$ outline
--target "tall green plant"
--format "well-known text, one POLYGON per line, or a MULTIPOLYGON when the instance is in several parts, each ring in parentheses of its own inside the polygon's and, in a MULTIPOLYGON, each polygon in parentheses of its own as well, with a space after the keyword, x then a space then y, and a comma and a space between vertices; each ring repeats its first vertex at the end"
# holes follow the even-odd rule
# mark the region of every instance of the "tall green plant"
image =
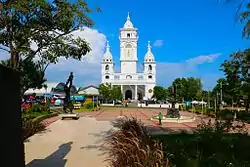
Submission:
POLYGON ((130 118, 126 117, 125 119, 118 120, 113 123, 114 126, 118 128, 118 130, 112 131, 109 134, 106 140, 107 151, 109 156, 107 160, 111 166, 122 167, 128 166, 133 167, 166 167, 170 166, 169 161, 164 156, 162 144, 154 140, 149 136, 147 128, 139 121, 135 118, 130 118))

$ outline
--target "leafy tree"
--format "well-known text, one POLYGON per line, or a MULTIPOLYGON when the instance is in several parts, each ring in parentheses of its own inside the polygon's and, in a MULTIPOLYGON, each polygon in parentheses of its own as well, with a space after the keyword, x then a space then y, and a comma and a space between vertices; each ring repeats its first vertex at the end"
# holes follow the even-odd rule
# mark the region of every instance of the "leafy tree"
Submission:
MULTIPOLYGON (((240 21, 240 22, 245 25, 244 26, 242 32, 242 37, 248 39, 249 39, 250 35, 250 2, 246 0, 240 0, 239 3, 236 13, 235 18, 236 21, 240 21), (244 11, 241 10, 244 8, 244 11)), ((233 0, 231 0, 224 0, 224 2, 229 2, 233 0)), ((219 2, 221 2, 221 0, 216 0, 219 2)))
MULTIPOLYGON (((83 0, 77 0, 77 2, 66 0, 54 0, 50 1, 44 0, 24 0, 20 1, 8 0, 4 0, 0 2, 0 49, 9 53, 10 57, 9 67, 19 71, 26 72, 28 71, 21 68, 28 63, 21 64, 24 62, 32 62, 34 66, 41 66, 45 67, 42 71, 43 73, 49 63, 57 63, 60 57, 71 58, 79 60, 91 50, 87 42, 81 38, 76 38, 71 34, 85 26, 93 26, 93 21, 86 15, 93 11, 88 8, 87 3, 83 0)), ((23 83, 24 89, 31 88, 38 88, 41 86, 41 82, 37 82, 32 78, 28 78, 29 81, 33 80, 32 84, 25 82, 23 83)), ((31 76, 31 72, 30 73, 24 76, 31 76)))
POLYGON ((112 86, 112 85, 107 83, 105 84, 100 84, 99 89, 100 94, 103 96, 104 101, 105 101, 108 102, 106 101, 117 100, 122 100, 122 94, 120 86, 115 86, 117 85, 112 86))
POLYGON ((228 85, 228 89, 227 89, 233 100, 238 102, 240 99, 244 98, 245 100, 245 105, 246 111, 248 111, 250 99, 250 91, 249 93, 250 87, 250 49, 247 49, 243 51, 239 51, 230 55, 230 60, 227 60, 222 63, 222 70, 225 74, 228 85))
POLYGON ((201 92, 201 96, 203 101, 208 101, 209 99, 209 91, 203 90, 201 92))
POLYGON ((19 67, 19 63, 22 56, 27 57, 34 57, 38 54, 42 56, 46 60, 53 63, 57 62, 59 57, 63 56, 67 58, 71 57, 80 60, 90 49, 87 42, 83 39, 79 38, 75 39, 71 34, 76 30, 84 26, 91 26, 94 24, 86 14, 91 11, 83 0, 79 0, 75 3, 67 0, 55 0, 51 1, 43 0, 25 0, 19 1, 8 0, 4 1, 1 1, 0 8, 0 44, 3 46, 0 48, 10 53, 10 63, 12 68, 16 69, 19 67), (35 43, 37 47, 32 47, 35 43))
POLYGON ((197 78, 189 77, 191 78, 187 78, 187 99, 190 100, 194 99, 199 100, 201 100, 201 95, 202 87, 201 80, 198 78, 197 78))
POLYGON ((167 96, 168 94, 166 89, 160 86, 155 86, 153 90, 153 96, 152 97, 157 99, 158 100, 166 100, 167 98, 167 96))
POLYGON ((202 98, 202 86, 201 82, 199 78, 195 78, 192 77, 188 78, 178 78, 173 81, 172 85, 169 89, 170 92, 175 84, 176 90, 176 100, 179 102, 187 101, 191 101, 192 99, 201 100, 202 98))
POLYGON ((187 82, 186 78, 178 78, 174 80, 172 85, 175 85, 176 87, 176 99, 178 102, 182 102, 182 101, 187 99, 187 82))
POLYGON ((102 96, 104 101, 106 101, 106 102, 110 100, 111 100, 111 88, 112 90, 111 84, 106 84, 108 83, 104 84, 100 84, 99 87, 99 92, 102 96))
MULTIPOLYGON (((244 24, 243 30, 242 33, 243 38, 245 38, 249 39, 250 35, 250 2, 249 2, 247 3, 246 4, 246 8, 243 12, 239 14, 239 18, 240 22, 244 24)), ((245 1, 246 0, 242 0, 238 10, 240 10, 242 7, 245 1)))
POLYGON ((123 96, 122 97, 121 87, 116 85, 112 87, 111 91, 112 99, 115 100, 122 100, 123 96))

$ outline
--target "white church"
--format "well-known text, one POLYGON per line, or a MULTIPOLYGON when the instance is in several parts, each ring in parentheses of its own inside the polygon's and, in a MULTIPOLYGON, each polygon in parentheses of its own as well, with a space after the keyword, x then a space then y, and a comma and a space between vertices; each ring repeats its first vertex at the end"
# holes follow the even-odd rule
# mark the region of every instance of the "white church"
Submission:
POLYGON ((123 27, 124 28, 120 28, 119 41, 120 39, 120 62, 121 72, 115 72, 114 67, 114 60, 110 48, 109 42, 107 42, 106 51, 103 56, 102 61, 102 83, 109 83, 112 85, 120 85, 123 96, 123 99, 128 100, 126 99, 134 100, 151 99, 153 93, 153 89, 156 84, 156 65, 155 61, 154 56, 151 51, 150 41, 148 42, 147 51, 145 55, 143 65, 144 69, 141 73, 137 71, 137 64, 138 60, 137 56, 138 36, 138 29, 134 27, 132 23, 128 13, 127 19, 123 27))

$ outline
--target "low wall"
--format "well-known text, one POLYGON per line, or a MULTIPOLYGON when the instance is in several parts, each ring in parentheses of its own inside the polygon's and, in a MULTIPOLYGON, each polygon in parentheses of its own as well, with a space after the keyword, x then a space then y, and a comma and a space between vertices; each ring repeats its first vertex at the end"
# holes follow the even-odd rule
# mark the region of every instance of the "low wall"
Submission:
POLYGON ((101 106, 114 106, 114 104, 101 104, 101 106))
MULTIPOLYGON (((138 103, 138 107, 149 108, 172 108, 172 104, 148 104, 146 107, 146 104, 142 103, 138 103)), ((179 104, 175 104, 175 108, 179 108, 180 105, 179 104)))

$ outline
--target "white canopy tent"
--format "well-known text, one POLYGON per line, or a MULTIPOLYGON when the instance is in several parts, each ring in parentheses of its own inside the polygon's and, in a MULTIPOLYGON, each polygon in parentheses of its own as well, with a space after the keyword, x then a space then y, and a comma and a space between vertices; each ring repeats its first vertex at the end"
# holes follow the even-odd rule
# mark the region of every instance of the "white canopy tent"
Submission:
POLYGON ((27 95, 35 93, 37 95, 44 95, 46 93, 50 93, 52 88, 55 87, 57 87, 55 86, 59 83, 45 83, 47 84, 47 88, 45 89, 44 87, 40 89, 29 89, 23 94, 27 95))
POLYGON ((206 105, 207 103, 208 102, 201 101, 192 101, 191 104, 193 104, 206 105))

